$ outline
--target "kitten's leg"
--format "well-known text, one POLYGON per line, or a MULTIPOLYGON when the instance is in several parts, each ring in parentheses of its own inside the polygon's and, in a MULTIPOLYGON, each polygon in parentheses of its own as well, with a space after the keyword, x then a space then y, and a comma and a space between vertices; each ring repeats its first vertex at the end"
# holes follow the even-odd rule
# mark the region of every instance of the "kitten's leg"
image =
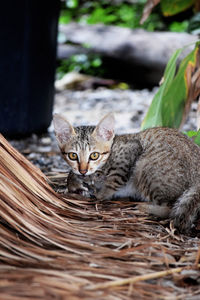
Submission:
POLYGON ((114 174, 107 176, 103 175, 99 175, 94 181, 94 196, 99 200, 111 199, 118 190, 126 184, 126 183, 124 180, 125 176, 116 174, 114 174))
POLYGON ((194 221, 195 221, 200 211, 200 185, 198 185, 192 187, 188 190, 184 192, 182 196, 178 198, 174 205, 171 213, 171 217, 174 221, 174 226, 178 228, 181 231, 179 232, 183 232, 187 233, 192 229, 194 221))
POLYGON ((139 205, 138 204, 138 208, 142 211, 146 213, 150 214, 162 219, 168 218, 170 214, 171 210, 171 208, 165 205, 158 205, 150 203, 143 203, 139 205))
POLYGON ((108 186, 103 188, 102 189, 94 194, 95 198, 98 200, 104 200, 108 199, 107 200, 112 198, 114 196, 115 192, 116 191, 112 191, 114 190, 108 186))

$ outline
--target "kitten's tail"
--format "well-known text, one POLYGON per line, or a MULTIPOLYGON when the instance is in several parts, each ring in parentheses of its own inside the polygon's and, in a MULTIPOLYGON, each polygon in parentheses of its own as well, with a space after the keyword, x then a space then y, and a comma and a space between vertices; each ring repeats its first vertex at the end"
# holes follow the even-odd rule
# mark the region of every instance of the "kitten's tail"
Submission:
POLYGON ((182 196, 178 198, 173 207, 172 211, 170 215, 171 218, 174 222, 174 226, 178 228, 181 232, 186 232, 184 233, 190 232, 192 228, 194 225, 193 224, 197 217, 200 211, 200 185, 196 185, 185 191, 182 196))

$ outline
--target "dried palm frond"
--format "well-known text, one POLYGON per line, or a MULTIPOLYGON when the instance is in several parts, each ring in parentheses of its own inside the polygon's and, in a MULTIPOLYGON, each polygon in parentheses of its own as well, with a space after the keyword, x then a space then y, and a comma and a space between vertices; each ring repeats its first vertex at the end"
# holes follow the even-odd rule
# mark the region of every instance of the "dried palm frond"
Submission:
MULTIPOLYGON (((144 213, 138 210, 136 203, 126 200, 97 203, 89 199, 85 199, 58 194, 51 188, 46 177, 7 142, 4 138, 0 135, 0 288, 0 299, 8 300, 27 299, 68 299, 72 300, 85 299, 119 300, 128 299, 191 299, 200 293, 199 282, 199 259, 200 255, 198 238, 191 238, 177 235, 167 222, 159 222, 150 220, 144 213)), ((54 185, 58 184, 59 180, 63 180, 63 176, 55 176, 51 175, 51 179, 56 178, 54 185)))

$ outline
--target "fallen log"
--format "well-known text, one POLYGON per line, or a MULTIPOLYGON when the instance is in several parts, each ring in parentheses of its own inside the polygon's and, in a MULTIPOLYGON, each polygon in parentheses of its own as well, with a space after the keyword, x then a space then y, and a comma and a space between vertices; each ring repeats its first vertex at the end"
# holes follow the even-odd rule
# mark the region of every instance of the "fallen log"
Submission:
MULTIPOLYGON (((81 53, 96 53, 101 55, 105 63, 111 70, 110 76, 115 79, 125 79, 133 83, 154 86, 158 84, 163 74, 164 70, 169 58, 175 50, 189 44, 194 43, 198 40, 198 37, 187 33, 165 32, 148 32, 142 29, 132 30, 128 28, 124 28, 113 26, 106 26, 102 24, 94 25, 83 25, 76 23, 71 23, 67 25, 60 25, 59 30, 65 35, 67 42, 74 43, 74 45, 67 45, 63 44, 58 46, 58 58, 68 58, 74 50, 74 54, 81 53), (86 44, 88 45, 87 49, 84 48, 80 46, 86 44)), ((189 46, 182 55, 182 57, 192 50, 193 46, 189 46)))

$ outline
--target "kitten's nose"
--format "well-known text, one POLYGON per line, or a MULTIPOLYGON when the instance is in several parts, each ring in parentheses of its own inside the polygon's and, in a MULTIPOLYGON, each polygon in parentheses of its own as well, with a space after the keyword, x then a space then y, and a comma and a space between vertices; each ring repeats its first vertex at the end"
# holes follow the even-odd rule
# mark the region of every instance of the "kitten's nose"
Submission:
POLYGON ((80 168, 79 172, 83 175, 85 175, 86 174, 88 170, 86 169, 81 170, 80 168))

